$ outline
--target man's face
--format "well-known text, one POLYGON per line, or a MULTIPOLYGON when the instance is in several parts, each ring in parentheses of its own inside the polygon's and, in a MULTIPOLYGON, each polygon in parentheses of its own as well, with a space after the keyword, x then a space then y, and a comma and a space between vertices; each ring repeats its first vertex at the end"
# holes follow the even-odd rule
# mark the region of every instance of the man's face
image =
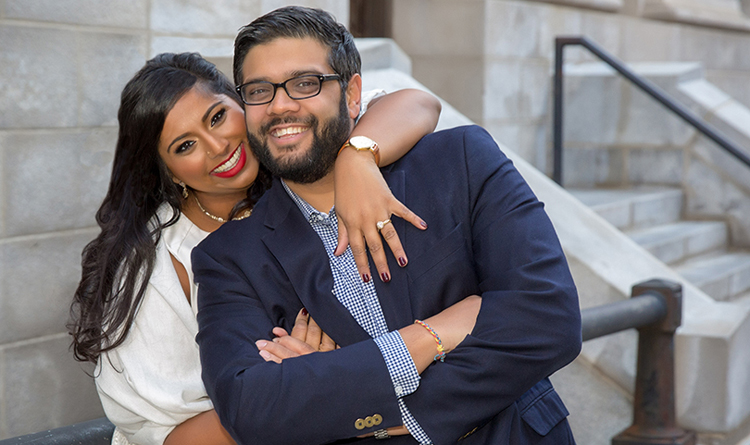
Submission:
MULTIPOLYGON (((339 82, 334 80, 323 82, 320 94, 311 98, 299 100, 290 99, 283 87, 278 89, 272 102, 264 105, 245 106, 249 142, 257 157, 272 173, 294 182, 305 183, 315 182, 331 171, 339 147, 344 143, 350 132, 352 123, 359 110, 359 78, 355 75, 356 81, 351 83, 343 95, 339 82)), ((328 49, 316 40, 309 38, 278 38, 268 43, 254 47, 246 55, 243 65, 243 83, 254 81, 283 82, 291 78, 306 74, 334 74, 328 63, 328 49)))

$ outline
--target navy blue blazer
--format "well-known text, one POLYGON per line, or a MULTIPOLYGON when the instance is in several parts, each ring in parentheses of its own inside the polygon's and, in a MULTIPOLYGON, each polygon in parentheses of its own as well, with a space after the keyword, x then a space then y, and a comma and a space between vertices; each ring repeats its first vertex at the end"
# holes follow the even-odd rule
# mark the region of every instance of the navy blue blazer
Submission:
MULTIPOLYGON (((382 170, 395 196, 430 224, 424 232, 395 217, 393 222, 410 260, 402 269, 389 254, 392 282, 375 284, 389 330, 395 330, 432 315, 473 293, 484 297, 474 331, 441 363, 434 363, 423 372, 418 390, 404 398, 406 405, 435 444, 479 444, 574 443, 566 419, 567 411, 546 377, 576 358, 581 346, 580 314, 575 286, 553 226, 532 191, 485 130, 472 125, 426 135, 404 158, 382 170)), ((332 293, 333 279, 323 244, 278 181, 257 204, 251 218, 225 224, 194 249, 192 256, 195 279, 199 285, 198 340, 206 388, 225 427, 240 444, 323 444, 348 439, 364 443, 373 441, 350 438, 379 429, 403 424, 393 386, 379 348, 332 293), (281 364, 267 363, 259 356, 255 340, 272 338, 271 329, 277 325, 290 330, 300 308, 305 307, 320 326, 342 348, 287 360, 281 364), (361 430, 354 423, 379 413, 382 424, 361 430)), ((391 444, 416 443, 409 435, 391 439, 391 444)))

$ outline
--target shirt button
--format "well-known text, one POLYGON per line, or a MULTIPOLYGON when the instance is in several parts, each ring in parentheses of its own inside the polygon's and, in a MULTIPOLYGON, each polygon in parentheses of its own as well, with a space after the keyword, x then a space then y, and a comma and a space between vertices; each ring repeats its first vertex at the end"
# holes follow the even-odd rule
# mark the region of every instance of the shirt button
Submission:
POLYGON ((402 386, 397 386, 395 387, 396 395, 401 396, 403 394, 403 390, 402 386))

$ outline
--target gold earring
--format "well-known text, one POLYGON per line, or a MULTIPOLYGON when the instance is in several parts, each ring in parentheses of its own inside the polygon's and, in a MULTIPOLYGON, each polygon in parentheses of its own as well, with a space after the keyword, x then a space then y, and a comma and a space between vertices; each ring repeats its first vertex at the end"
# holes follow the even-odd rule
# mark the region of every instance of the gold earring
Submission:
POLYGON ((182 195, 184 199, 187 199, 188 197, 188 191, 186 185, 183 181, 181 181, 178 183, 182 188, 182 195))

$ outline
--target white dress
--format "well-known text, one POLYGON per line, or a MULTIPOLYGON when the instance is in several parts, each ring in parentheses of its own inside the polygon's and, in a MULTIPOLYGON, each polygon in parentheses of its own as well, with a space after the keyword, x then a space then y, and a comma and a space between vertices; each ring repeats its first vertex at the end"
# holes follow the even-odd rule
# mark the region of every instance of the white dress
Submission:
MULTIPOLYGON (((182 214, 177 223, 163 230, 161 239, 157 245, 155 266, 139 309, 124 344, 100 356, 95 375, 96 386, 106 415, 117 426, 112 443, 117 445, 134 444, 162 444, 167 436, 176 426, 200 413, 213 408, 202 382, 198 347, 194 339, 198 331, 196 302, 197 288, 193 280, 190 257, 191 250, 208 235, 182 214), (187 301, 170 257, 170 253, 185 267, 191 282, 190 305, 187 301)), ((158 210, 163 222, 171 211, 166 205, 158 210)))
MULTIPOLYGON (((170 432, 178 425, 200 413, 213 409, 202 381, 200 359, 195 337, 198 332, 197 315, 197 286, 194 282, 190 256, 192 249, 210 234, 200 229, 182 214, 177 222, 164 230, 157 246, 155 266, 139 309, 124 343, 100 356, 96 369, 95 382, 105 414, 116 427, 111 445, 151 445, 162 444, 170 432), (191 285, 190 305, 185 296, 170 257, 170 253, 186 268, 191 285)), ((360 116, 365 112, 370 101, 385 94, 382 89, 363 92, 360 116)), ((162 205, 158 211, 161 221, 167 221, 172 212, 168 206, 162 205)))

